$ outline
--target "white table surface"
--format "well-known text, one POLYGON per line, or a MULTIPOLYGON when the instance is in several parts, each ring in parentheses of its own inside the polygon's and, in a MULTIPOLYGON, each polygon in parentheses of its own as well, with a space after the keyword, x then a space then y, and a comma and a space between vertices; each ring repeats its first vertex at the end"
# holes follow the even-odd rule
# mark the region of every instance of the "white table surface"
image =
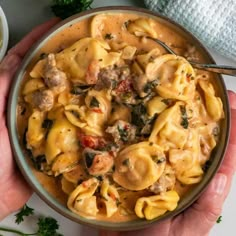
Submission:
MULTIPOLYGON (((52 17, 49 6, 51 2, 50 0, 0 0, 0 4, 5 12, 8 19, 10 30, 10 45, 14 45, 18 41, 35 26, 52 17)), ((72 221, 67 219, 56 212, 47 205, 35 194, 33 195, 27 204, 35 209, 36 212, 45 216, 50 216, 55 218, 60 223, 60 233, 64 234, 64 236, 94 236, 98 235, 96 230, 82 226, 72 221)), ((236 235, 235 233, 236 203, 235 199, 236 193, 236 178, 234 178, 233 184, 229 195, 224 205, 222 213, 222 222, 214 226, 209 236, 224 236, 222 235, 232 236, 236 235)), ((0 226, 15 227, 29 233, 34 231, 36 223, 31 220, 18 226, 14 222, 15 220, 14 213, 0 222, 0 226)), ((94 0, 93 7, 96 7, 112 5, 130 5, 143 7, 144 5, 142 1, 128 0, 94 0)), ((218 64, 232 65, 236 66, 236 62, 225 58, 210 50, 214 58, 218 64)), ((225 82, 228 89, 236 91, 236 78, 234 77, 224 76, 225 82)), ((9 236, 14 235, 9 233, 3 233, 4 236, 9 236)))

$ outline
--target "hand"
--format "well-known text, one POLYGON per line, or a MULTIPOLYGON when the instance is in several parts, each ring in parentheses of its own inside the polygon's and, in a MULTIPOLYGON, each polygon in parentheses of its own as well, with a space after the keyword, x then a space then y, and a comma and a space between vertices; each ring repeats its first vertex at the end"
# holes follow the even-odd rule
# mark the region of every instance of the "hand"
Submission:
POLYGON ((3 60, 0 65, 0 194, 0 221, 9 214, 17 210, 24 205, 31 195, 32 191, 25 181, 21 175, 14 162, 9 140, 8 131, 6 125, 6 104, 8 93, 9 88, 13 77, 16 71, 19 67, 21 63, 22 59, 30 47, 46 32, 54 25, 60 20, 55 18, 42 25, 41 25, 36 28, 19 43, 15 47, 10 50, 7 55, 3 60))
POLYGON ((231 127, 229 144, 225 155, 224 160, 219 170, 215 176, 207 189, 196 202, 189 208, 181 214, 171 219, 161 222, 146 229, 137 231, 127 232, 115 232, 101 231, 99 236, 120 236, 118 235, 127 236, 144 236, 142 235, 155 236, 159 235, 162 236, 172 236, 176 235, 187 236, 207 236, 215 223, 221 212, 223 204, 226 198, 229 193, 232 181, 236 168, 236 135, 235 137, 236 129, 236 94, 229 91, 228 93, 230 102, 231 110, 231 127))

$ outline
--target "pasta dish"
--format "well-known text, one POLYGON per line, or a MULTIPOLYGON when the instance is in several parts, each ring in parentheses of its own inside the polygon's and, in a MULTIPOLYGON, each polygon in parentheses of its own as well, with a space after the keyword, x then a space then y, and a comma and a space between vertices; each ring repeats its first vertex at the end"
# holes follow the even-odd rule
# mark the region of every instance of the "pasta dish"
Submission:
MULTIPOLYGON (((181 56, 167 54, 156 44, 144 36, 160 37, 159 23, 152 19, 130 14, 99 14, 77 24, 77 33, 67 30, 69 40, 62 48, 53 48, 52 42, 37 59, 26 74, 22 87, 18 105, 18 129, 22 131, 22 141, 37 170, 57 181, 57 187, 64 192, 68 208, 73 212, 85 218, 124 221, 140 218, 151 220, 175 209, 184 194, 193 186, 201 181, 204 176, 204 169, 213 149, 217 144, 220 131, 220 121, 224 116, 222 103, 210 79, 209 74, 193 69, 183 52, 181 56)), ((183 39, 177 38, 176 43, 183 39)), ((54 44, 60 45, 55 39, 54 44)))

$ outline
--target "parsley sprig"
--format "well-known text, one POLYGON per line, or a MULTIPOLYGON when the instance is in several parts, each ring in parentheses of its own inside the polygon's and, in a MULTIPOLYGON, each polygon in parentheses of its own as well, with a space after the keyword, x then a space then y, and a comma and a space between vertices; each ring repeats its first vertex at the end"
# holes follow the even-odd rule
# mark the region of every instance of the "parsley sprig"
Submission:
POLYGON ((24 221, 24 217, 27 216, 33 215, 34 213, 34 209, 29 207, 29 205, 28 207, 26 203, 16 215, 15 213, 16 220, 15 218, 15 223, 19 224, 24 221))
POLYGON ((53 0, 53 4, 51 7, 52 10, 55 15, 63 19, 64 19, 77 13, 81 12, 90 8, 91 4, 92 4, 93 0, 53 0))
MULTIPOLYGON (((60 228, 59 227, 58 223, 54 218, 50 217, 39 217, 37 222, 38 228, 37 232, 33 233, 25 233, 18 230, 4 227, 0 227, 0 231, 9 232, 13 233, 17 235, 24 236, 36 235, 37 236, 64 236, 56 231, 60 228)), ((34 214, 34 210, 35 209, 31 208, 25 204, 19 212, 15 215, 16 219, 15 218, 15 223, 19 224, 24 221, 25 217, 29 216, 34 214)))

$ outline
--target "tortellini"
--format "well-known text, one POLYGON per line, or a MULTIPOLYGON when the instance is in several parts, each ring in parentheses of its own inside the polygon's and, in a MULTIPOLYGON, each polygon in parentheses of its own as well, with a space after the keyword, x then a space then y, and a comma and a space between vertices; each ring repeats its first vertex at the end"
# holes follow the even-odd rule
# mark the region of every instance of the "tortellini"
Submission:
POLYGON ((67 205, 69 209, 77 214, 82 215, 85 217, 90 218, 95 218, 96 215, 98 211, 97 204, 97 199, 95 195, 94 194, 97 188, 99 183, 97 179, 93 178, 90 179, 77 186, 74 191, 70 193, 68 200, 67 205))
POLYGON ((148 187, 158 180, 158 179, 162 174, 164 170, 166 162, 165 154, 164 154, 162 148, 155 144, 151 144, 148 142, 142 142, 130 146, 121 151, 115 161, 115 171, 113 175, 113 180, 123 187, 129 190, 142 190, 148 187))
POLYGON ((66 118, 63 118, 56 120, 53 125, 48 134, 47 139, 45 150, 46 159, 49 164, 53 162, 53 161, 57 156, 58 155, 65 152, 77 152, 79 147, 78 146, 77 131, 76 127, 71 124, 66 118))
POLYGON ((152 19, 148 18, 139 18, 135 20, 130 22, 127 27, 128 31, 131 33, 135 34, 137 36, 150 36, 154 38, 158 37, 157 36, 157 34, 153 28, 153 26, 155 23, 152 19))
POLYGON ((220 98, 215 96, 215 92, 213 87, 211 83, 208 81, 200 80, 199 83, 200 86, 204 92, 205 98, 206 107, 209 114, 215 121, 217 121, 223 117, 223 107, 222 102, 220 98))
POLYGON ((46 131, 42 126, 46 114, 42 112, 35 110, 29 118, 28 123, 28 129, 26 135, 27 144, 28 148, 38 148, 41 144, 44 138, 46 131))
MULTIPOLYGON (((153 18, 142 17, 129 13, 96 14, 77 23, 71 25, 71 29, 76 29, 76 36, 70 31, 71 38, 52 50, 47 46, 40 49, 43 53, 35 64, 30 67, 22 86, 17 113, 20 121, 18 125, 21 142, 30 154, 37 169, 57 180, 52 182, 64 192, 63 199, 67 199, 67 206, 73 213, 85 218, 104 221, 116 221, 121 222, 137 219, 152 220, 176 209, 180 200, 192 185, 198 184, 204 177, 208 161, 221 136, 221 121, 224 117, 224 107, 210 73, 194 69, 184 57, 165 53, 150 37, 164 39, 165 31, 170 35, 168 28, 161 33, 160 23, 153 18)), ((174 47, 184 55, 182 44, 186 40, 178 37, 175 43, 170 36, 167 43, 174 47)), ((49 45, 53 46, 51 40, 49 45)))
POLYGON ((181 125, 183 121, 181 115, 181 106, 185 107, 184 106, 184 104, 178 101, 175 105, 165 110, 159 115, 154 124, 154 126, 151 134, 149 138, 150 141, 156 143, 162 147, 163 149, 167 151, 171 148, 183 148, 186 142, 187 142, 188 134, 188 129, 186 129, 181 125))
POLYGON ((162 215, 166 212, 169 211, 173 211, 177 206, 177 204, 179 200, 179 196, 177 192, 175 191, 168 191, 160 195, 156 195, 148 197, 143 197, 138 199, 135 206, 135 211, 138 217, 143 218, 147 218, 145 219, 151 220, 157 217, 162 215))

